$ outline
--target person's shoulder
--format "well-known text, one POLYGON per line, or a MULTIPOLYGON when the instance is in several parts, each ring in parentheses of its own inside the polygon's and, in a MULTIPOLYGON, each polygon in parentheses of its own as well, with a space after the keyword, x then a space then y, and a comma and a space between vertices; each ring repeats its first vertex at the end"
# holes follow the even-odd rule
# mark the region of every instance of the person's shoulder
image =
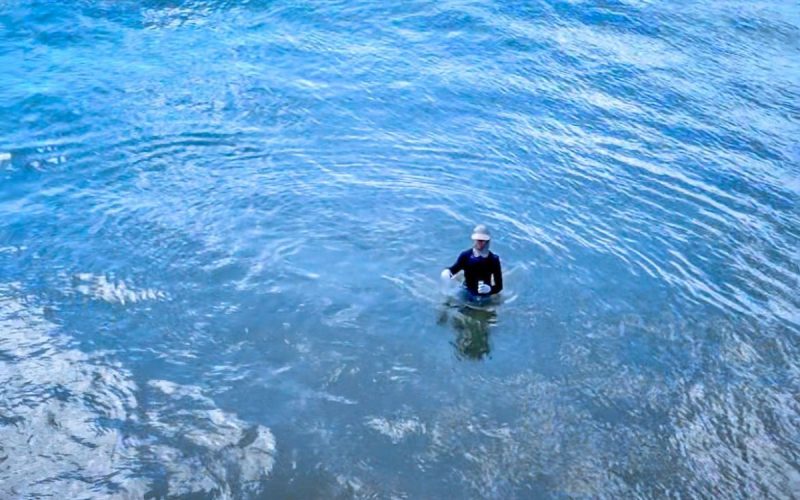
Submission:
POLYGON ((468 249, 463 251, 459 254, 459 259, 464 258, 469 258, 472 252, 472 249, 468 249))
POLYGON ((498 261, 499 263, 500 257, 495 253, 490 251, 489 254, 489 258, 495 261, 498 261))

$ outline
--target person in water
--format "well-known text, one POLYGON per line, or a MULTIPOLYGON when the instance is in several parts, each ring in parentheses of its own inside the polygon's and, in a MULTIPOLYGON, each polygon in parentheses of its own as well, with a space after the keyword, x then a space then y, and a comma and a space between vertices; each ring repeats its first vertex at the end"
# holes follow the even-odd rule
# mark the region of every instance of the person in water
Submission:
POLYGON ((464 271, 464 286, 471 294, 480 297, 487 297, 499 293, 503 288, 503 281, 500 260, 498 256, 489 250, 491 237, 486 225, 480 224, 474 228, 471 238, 473 242, 473 247, 461 253, 453 265, 443 270, 441 274, 443 279, 451 279, 460 271, 464 271))

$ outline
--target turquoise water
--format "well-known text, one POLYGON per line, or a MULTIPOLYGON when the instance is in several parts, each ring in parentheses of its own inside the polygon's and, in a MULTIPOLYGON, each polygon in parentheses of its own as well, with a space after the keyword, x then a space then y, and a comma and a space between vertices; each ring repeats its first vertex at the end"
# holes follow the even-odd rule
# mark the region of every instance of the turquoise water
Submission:
POLYGON ((800 94, 800 10, 790 2, 543 1, 341 2, 80 1, 59 3, 15 0, 0 3, 0 487, 0 496, 251 498, 387 498, 792 497, 800 492, 800 94), (492 248, 502 258, 506 286, 501 302, 477 309, 458 302, 439 283, 439 272, 469 245, 470 228, 481 221, 493 230, 492 248))

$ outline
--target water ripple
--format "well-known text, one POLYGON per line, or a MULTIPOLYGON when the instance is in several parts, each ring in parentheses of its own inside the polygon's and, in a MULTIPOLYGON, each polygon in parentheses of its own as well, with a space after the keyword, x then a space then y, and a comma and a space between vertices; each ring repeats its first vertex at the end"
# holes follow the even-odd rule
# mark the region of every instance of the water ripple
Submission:
POLYGON ((6 496, 38 496, 66 490, 80 496, 362 497, 697 496, 791 497, 798 488, 797 404, 800 315, 800 175, 798 171, 800 15, 786 1, 664 4, 650 1, 408 2, 402 4, 184 1, 42 3, 19 0, 0 11, 0 182, 0 439, 0 492, 6 496), (485 308, 459 303, 436 277, 469 244, 469 229, 479 221, 490 225, 506 276, 504 299, 485 308))

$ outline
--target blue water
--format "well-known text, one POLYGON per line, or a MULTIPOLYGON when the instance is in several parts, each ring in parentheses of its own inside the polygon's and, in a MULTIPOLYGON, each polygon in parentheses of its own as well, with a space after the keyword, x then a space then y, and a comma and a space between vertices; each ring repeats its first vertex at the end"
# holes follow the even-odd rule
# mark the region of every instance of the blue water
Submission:
POLYGON ((800 493, 800 12, 794 2, 762 1, 303 2, 101 1, 50 2, 13 0, 0 5, 0 496, 255 498, 733 498, 792 497, 800 493), (469 245, 471 227, 489 224, 507 285, 500 302, 472 307, 439 283, 439 272, 469 245))

